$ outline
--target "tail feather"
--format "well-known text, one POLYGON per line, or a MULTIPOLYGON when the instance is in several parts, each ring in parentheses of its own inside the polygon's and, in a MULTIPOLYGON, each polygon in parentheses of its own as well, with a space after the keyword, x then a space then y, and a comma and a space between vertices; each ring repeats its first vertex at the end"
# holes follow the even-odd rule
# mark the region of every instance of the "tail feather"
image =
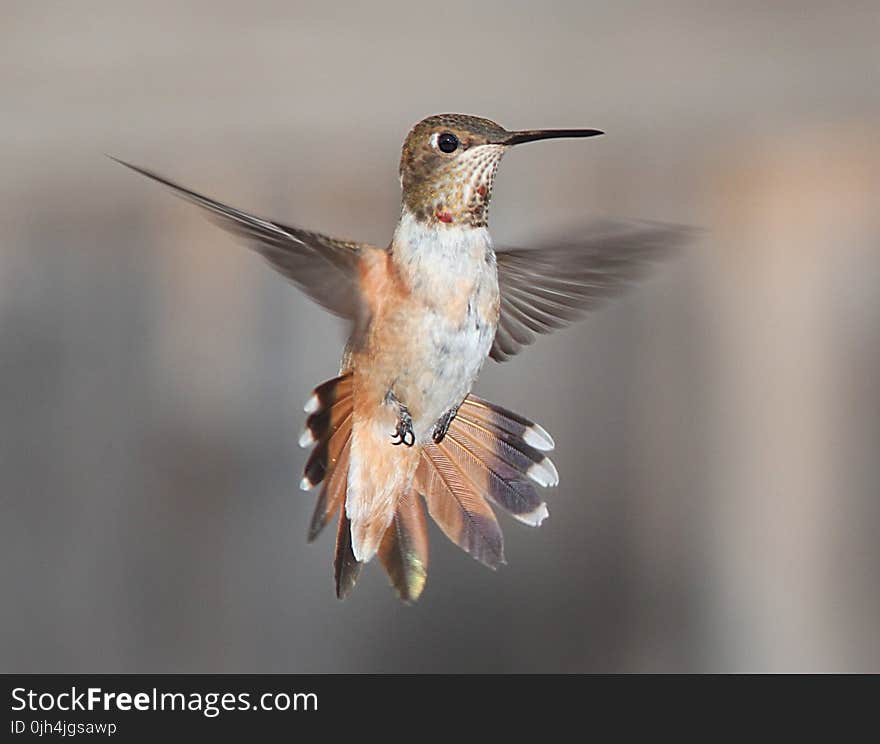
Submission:
POLYGON ((363 564, 357 561, 352 550, 351 535, 351 525, 344 509, 339 509, 339 515, 334 570, 337 598, 344 599, 354 589, 363 564))
POLYGON ((326 381, 314 389, 312 394, 304 407, 305 412, 309 413, 318 412, 331 406, 335 402, 341 399, 351 397, 352 391, 352 375, 348 373, 326 381))
MULTIPOLYGON (((491 501, 519 520, 532 526, 538 526, 548 514, 546 504, 538 497, 533 481, 545 486, 550 484, 555 468, 551 471, 540 462, 536 463, 523 453, 497 438, 486 443, 479 440, 467 425, 453 423, 444 441, 448 453, 455 458, 472 487, 491 501)), ((541 460, 551 461, 541 455, 541 460)))
POLYGON ((323 484, 310 524, 308 536, 309 541, 313 541, 334 515, 339 511, 334 570, 337 597, 342 599, 354 589, 361 568, 352 551, 350 523, 342 506, 346 498, 351 441, 353 406, 351 373, 323 382, 316 388, 304 408, 310 414, 300 441, 301 447, 316 443, 305 467, 301 486, 305 491, 322 482, 323 484))
POLYGON ((509 410, 491 403, 472 394, 465 399, 458 411, 457 418, 477 423, 482 423, 495 432, 502 439, 515 438, 541 451, 551 451, 555 446, 553 439, 543 427, 509 410))
POLYGON ((462 420, 458 422, 454 421, 451 429, 454 437, 458 439, 466 438, 473 446, 482 453, 484 458, 493 458, 501 461, 511 467, 517 474, 523 474, 539 486, 550 487, 558 485, 559 479, 558 471, 550 458, 543 452, 527 444, 521 439, 510 436, 502 437, 484 425, 462 420))
POLYGON ((329 436, 316 444, 305 465, 303 477, 300 485, 302 490, 310 490, 315 486, 325 481, 328 473, 332 471, 339 456, 348 443, 351 431, 351 408, 347 412, 339 411, 342 418, 337 429, 329 436))
POLYGON ((308 537, 309 542, 314 541, 329 521, 344 502, 346 493, 350 446, 350 430, 338 459, 332 467, 331 475, 327 479, 321 491, 313 513, 309 528, 308 537))
POLYGON ((537 527, 549 513, 535 486, 557 486, 558 472, 546 453, 554 447, 553 439, 542 427, 513 412, 469 394, 440 445, 430 441, 404 451, 389 446, 385 422, 371 418, 354 422, 352 379, 350 374, 329 380, 316 388, 305 409, 310 413, 300 445, 316 444, 304 470, 303 489, 322 484, 307 537, 312 541, 338 512, 334 571, 337 597, 345 598, 354 588, 363 565, 376 552, 400 598, 406 603, 416 602, 426 585, 428 558, 427 522, 421 495, 433 520, 449 538, 476 559, 493 569, 505 563, 502 532, 490 502, 524 523, 537 527))
POLYGON ((457 459, 444 444, 426 443, 423 447, 416 475, 417 488, 424 496, 431 516, 447 537, 477 560, 494 569, 505 563, 502 532, 495 516, 484 497, 469 481, 457 459))
POLYGON ((493 568, 504 563, 502 534, 488 501, 505 510, 517 519, 532 526, 539 526, 548 515, 546 504, 539 498, 535 485, 554 486, 558 484, 558 473, 552 462, 544 453, 554 447, 553 439, 542 427, 515 413, 470 394, 461 406, 444 439, 439 445, 431 443, 424 445, 415 485, 424 496, 431 516, 451 540, 477 559, 493 568))
POLYGON ((299 441, 301 447, 316 444, 304 468, 304 475, 300 485, 303 490, 309 490, 323 481, 338 459, 350 436, 353 407, 350 374, 327 381, 316 388, 306 405, 306 410, 311 412, 299 441))
MULTIPOLYGON (((313 541, 338 511, 346 496, 353 409, 351 374, 327 380, 316 388, 305 407, 310 413, 300 440, 300 446, 315 445, 305 467, 301 487, 307 491, 318 484, 323 484, 309 525, 308 540, 313 541)), ((337 557, 337 585, 348 591, 353 587, 357 573, 345 568, 346 563, 337 557), (339 578, 342 574, 346 578, 341 584, 339 578)), ((345 555, 345 538, 337 547, 337 553, 345 555)), ((340 524, 340 537, 343 531, 340 524)), ((344 532, 348 534, 348 526, 344 532)))
POLYGON ((400 498, 393 521, 386 531, 379 549, 379 558, 401 600, 407 603, 413 603, 418 599, 424 588, 427 575, 428 553, 428 540, 427 523, 420 495, 411 490, 400 498))

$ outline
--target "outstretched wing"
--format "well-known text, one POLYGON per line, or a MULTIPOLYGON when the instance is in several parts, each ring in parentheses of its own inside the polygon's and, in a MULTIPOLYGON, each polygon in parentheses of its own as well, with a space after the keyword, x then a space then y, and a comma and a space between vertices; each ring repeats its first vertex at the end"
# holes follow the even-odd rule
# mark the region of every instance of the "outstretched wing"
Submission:
POLYGON ((172 189, 175 194, 204 209, 223 228, 243 238, 277 270, 301 289, 309 297, 330 311, 345 318, 355 319, 359 310, 359 294, 357 282, 357 266, 361 253, 373 247, 364 244, 338 239, 292 226, 267 220, 226 205, 179 185, 149 170, 112 158, 117 162, 172 189))
POLYGON ((648 266, 666 255, 692 235, 692 230, 679 226, 643 222, 603 223, 594 227, 580 239, 554 243, 533 249, 498 249, 497 264, 501 298, 499 323, 490 356, 497 361, 505 361, 520 351, 523 346, 533 343, 537 334, 545 334, 568 325, 577 320, 607 297, 617 293, 643 274, 648 266))

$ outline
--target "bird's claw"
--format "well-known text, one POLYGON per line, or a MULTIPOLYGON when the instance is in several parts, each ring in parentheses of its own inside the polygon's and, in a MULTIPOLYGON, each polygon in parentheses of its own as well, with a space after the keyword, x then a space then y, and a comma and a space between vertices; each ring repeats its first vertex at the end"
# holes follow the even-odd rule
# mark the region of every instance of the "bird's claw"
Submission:
POLYGON ((392 435, 392 445, 397 446, 403 444, 411 448, 415 442, 415 437, 413 429, 413 422, 408 410, 405 406, 401 405, 399 407, 397 427, 392 435))
POLYGON ((448 431, 452 422, 457 414, 458 406, 457 406, 444 413, 443 416, 436 422, 432 435, 433 441, 438 444, 442 442, 448 431))

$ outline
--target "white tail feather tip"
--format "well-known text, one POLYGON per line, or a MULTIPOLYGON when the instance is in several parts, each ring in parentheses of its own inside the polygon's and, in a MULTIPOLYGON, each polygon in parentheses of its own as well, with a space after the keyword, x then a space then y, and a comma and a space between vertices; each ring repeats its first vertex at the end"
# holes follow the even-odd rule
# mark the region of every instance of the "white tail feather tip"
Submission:
POLYGON ((523 433, 523 439, 525 443, 541 451, 549 451, 555 449, 555 443, 552 437, 544 428, 537 424, 533 424, 523 433))
POLYGON ((534 527, 539 527, 545 519, 550 515, 546 503, 542 502, 534 511, 524 514, 513 515, 517 520, 534 527))
POLYGON ((304 406, 303 410, 307 413, 312 413, 318 410, 320 403, 318 396, 313 394, 307 401, 304 406))
POLYGON ((299 446, 303 448, 310 446, 311 444, 315 442, 314 436, 309 428, 306 428, 301 434, 298 441, 299 446))
POLYGON ((540 485, 544 487, 554 487, 558 485, 559 481, 559 474, 553 462, 549 458, 544 457, 541 462, 532 464, 527 471, 527 476, 540 485))

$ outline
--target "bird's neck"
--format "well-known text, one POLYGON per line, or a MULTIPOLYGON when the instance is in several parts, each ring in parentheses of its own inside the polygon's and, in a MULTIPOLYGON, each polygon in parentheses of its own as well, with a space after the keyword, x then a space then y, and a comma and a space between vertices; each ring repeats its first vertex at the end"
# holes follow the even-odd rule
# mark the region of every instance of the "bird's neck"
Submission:
POLYGON ((399 271, 415 285, 431 280, 430 274, 442 274, 447 279, 458 277, 472 276, 490 262, 495 265, 490 234, 485 226, 475 227, 469 225, 439 224, 433 221, 421 219, 404 207, 392 240, 390 250, 392 258, 399 271))

